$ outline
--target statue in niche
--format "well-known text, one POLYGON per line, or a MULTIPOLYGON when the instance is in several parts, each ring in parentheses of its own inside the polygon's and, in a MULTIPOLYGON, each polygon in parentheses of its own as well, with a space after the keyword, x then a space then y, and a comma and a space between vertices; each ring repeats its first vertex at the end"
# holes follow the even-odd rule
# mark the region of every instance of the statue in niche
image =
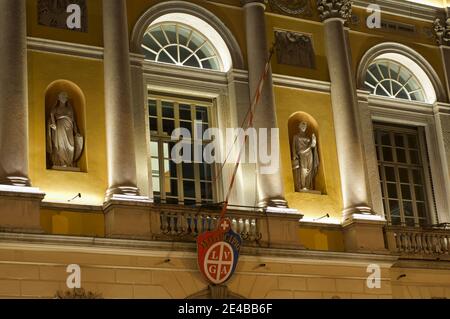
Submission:
POLYGON ((77 124, 74 109, 69 99, 67 92, 61 92, 58 96, 58 98, 50 113, 47 123, 47 153, 49 154, 52 168, 57 168, 68 169, 77 167, 77 163, 82 154, 84 143, 84 139, 80 133, 77 124))
POLYGON ((299 132, 293 137, 292 152, 293 170, 294 174, 295 190, 297 192, 309 192, 314 191, 314 180, 318 173, 319 166, 320 162, 318 154, 318 148, 316 135, 313 132, 311 136, 307 135, 308 126, 307 122, 304 121, 299 124, 299 132))

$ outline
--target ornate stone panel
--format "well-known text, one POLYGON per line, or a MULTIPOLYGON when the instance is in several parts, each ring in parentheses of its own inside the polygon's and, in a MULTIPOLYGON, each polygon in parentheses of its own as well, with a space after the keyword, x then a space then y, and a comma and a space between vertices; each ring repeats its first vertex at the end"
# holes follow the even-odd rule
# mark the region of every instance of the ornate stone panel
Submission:
POLYGON ((275 36, 277 43, 277 55, 278 63, 283 64, 314 69, 316 67, 315 54, 312 42, 312 37, 304 34, 285 31, 275 31, 275 36))
MULTIPOLYGON (((84 32, 88 32, 88 26, 87 7, 86 0, 38 0, 37 4, 38 8, 38 23, 44 26, 77 31, 84 32), (80 27, 70 27, 70 23, 68 23, 69 17, 73 17, 74 12, 76 15, 79 8, 80 27)), ((74 22, 72 18, 69 21, 74 22)))

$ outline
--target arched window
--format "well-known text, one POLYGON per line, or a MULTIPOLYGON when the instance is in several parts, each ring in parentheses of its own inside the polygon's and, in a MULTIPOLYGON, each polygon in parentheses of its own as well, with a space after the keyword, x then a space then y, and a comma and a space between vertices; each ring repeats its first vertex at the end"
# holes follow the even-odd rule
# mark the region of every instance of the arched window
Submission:
POLYGON ((165 22, 150 26, 144 36, 142 47, 145 53, 146 59, 152 61, 199 68, 204 69, 217 70, 219 71, 223 69, 219 55, 216 49, 209 39, 197 30, 185 24, 172 22, 165 22))
MULTIPOLYGON (((147 60, 160 63, 165 63, 188 67, 225 72, 227 72, 233 67, 233 59, 227 44, 229 41, 207 22, 193 15, 179 12, 181 13, 170 13, 163 15, 152 21, 142 34, 140 39, 140 46, 147 60)), ((136 37, 135 33, 132 37, 136 37)))
POLYGON ((422 68, 416 63, 407 57, 397 53, 389 53, 381 55, 374 59, 368 67, 366 71, 364 82, 365 87, 374 95, 400 99, 410 101, 422 102, 431 104, 436 102, 436 94, 432 83, 422 68))
POLYGON ((413 101, 426 102, 424 90, 417 78, 411 71, 401 64, 391 60, 384 59, 382 60, 378 60, 371 64, 368 70, 365 83, 367 88, 375 95, 384 96, 392 98, 398 98, 413 101))

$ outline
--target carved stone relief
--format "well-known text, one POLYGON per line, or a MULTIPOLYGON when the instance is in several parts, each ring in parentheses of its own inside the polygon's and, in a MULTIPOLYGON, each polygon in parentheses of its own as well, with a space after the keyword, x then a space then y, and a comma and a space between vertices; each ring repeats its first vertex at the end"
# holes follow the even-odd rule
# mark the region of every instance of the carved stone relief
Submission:
POLYGON ((312 9, 310 4, 310 0, 269 0, 270 7, 274 11, 294 16, 312 16, 312 9))
POLYGON ((38 23, 44 26, 83 32, 88 32, 88 26, 87 7, 86 0, 38 0, 38 23), (79 27, 75 27, 70 24, 73 22, 72 15, 76 20, 79 12, 80 23, 79 27))
POLYGON ((313 46, 311 37, 303 34, 291 32, 283 31, 275 31, 275 36, 277 44, 277 55, 278 63, 283 64, 314 69, 316 67, 315 54, 313 46))

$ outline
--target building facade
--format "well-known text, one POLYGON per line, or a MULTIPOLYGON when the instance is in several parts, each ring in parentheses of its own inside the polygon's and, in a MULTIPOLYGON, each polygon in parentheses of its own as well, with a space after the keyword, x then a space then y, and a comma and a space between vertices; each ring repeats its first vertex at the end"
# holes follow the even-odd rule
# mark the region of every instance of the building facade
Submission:
POLYGON ((190 1, 126 0, 0 0, 0 71, 0 298, 52 298, 70 291, 67 282, 69 265, 79 265, 84 293, 110 298, 450 298, 450 19, 447 0, 401 1, 372 1, 194 0, 190 1), (203 154, 214 144, 214 154, 229 155, 230 130, 248 122, 250 109, 256 134, 246 144, 270 147, 269 161, 261 156, 240 164, 229 197, 228 217, 244 242, 236 272, 224 286, 210 286, 198 269, 195 239, 198 234, 215 228, 235 170, 235 161, 209 162, 195 158, 196 150, 203 154), (186 140, 192 161, 175 162, 172 155, 182 137, 173 140, 172 131, 181 128, 190 135, 186 140), (214 127, 216 135, 207 134, 214 127))

